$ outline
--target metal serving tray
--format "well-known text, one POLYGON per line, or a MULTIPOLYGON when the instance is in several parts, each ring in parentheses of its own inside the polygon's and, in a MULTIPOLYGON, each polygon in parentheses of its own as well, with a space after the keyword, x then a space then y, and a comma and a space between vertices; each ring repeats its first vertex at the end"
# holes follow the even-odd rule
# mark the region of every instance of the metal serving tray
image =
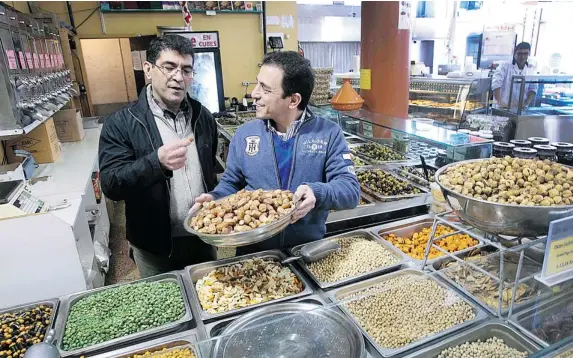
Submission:
MULTIPOLYGON (((392 265, 378 268, 372 271, 361 274, 341 280, 333 282, 324 282, 319 280, 303 260, 298 260, 298 263, 310 278, 322 289, 326 289, 343 285, 362 280, 363 279, 397 270, 408 260, 402 252, 388 242, 380 240, 367 230, 356 230, 324 239, 318 241, 323 241, 340 238, 355 236, 361 236, 368 240, 377 242, 379 244, 391 253, 398 261, 392 265)), ((307 244, 303 244, 294 247, 288 250, 291 255, 298 255, 300 251, 307 244)))
MULTIPOLYGON (((423 168, 422 164, 405 164, 401 165, 393 165, 390 170, 395 173, 399 176, 407 179, 412 182, 416 183, 418 185, 429 188, 430 184, 423 176, 416 175, 408 172, 401 167, 410 167, 423 168)), ((434 167, 428 166, 431 170, 437 171, 434 167)), ((434 176, 429 174, 432 178, 434 176)))
POLYGON ((424 196, 430 194, 430 189, 415 183, 388 170, 380 168, 372 168, 360 167, 355 171, 358 173, 363 171, 372 170, 380 170, 387 174, 388 174, 413 186, 414 187, 419 189, 422 192, 418 194, 408 194, 389 196, 384 196, 371 190, 367 187, 361 184, 360 185, 362 191, 372 197, 376 200, 382 202, 386 202, 412 198, 424 196))
MULTIPOLYGON (((7 307, 0 309, 0 315, 7 313, 12 313, 20 311, 32 309, 38 306, 43 305, 48 305, 52 307, 52 312, 50 316, 50 325, 47 327, 46 332, 51 328, 55 327, 58 309, 59 309, 60 300, 56 298, 52 298, 54 299, 50 299, 33 302, 11 307, 7 307)), ((0 325, 1 326, 2 321, 0 325)))
POLYGON ((475 327, 445 339, 438 343, 429 347, 420 350, 410 355, 405 358, 437 358, 441 352, 448 348, 460 345, 469 342, 473 342, 479 340, 484 341, 493 337, 501 338, 507 346, 529 354, 537 353, 541 349, 523 335, 506 323, 497 319, 492 319, 484 322, 475 327))
POLYGON ((533 321, 537 321, 541 325, 542 318, 550 314, 563 310, 563 307, 571 303, 573 296, 572 292, 568 292, 553 298, 546 298, 546 301, 537 305, 531 307, 526 310, 511 316, 509 322, 517 328, 536 343, 543 347, 547 347, 554 343, 546 341, 532 332, 531 329, 533 325, 533 321))
MULTIPOLYGON (((126 358, 131 357, 136 354, 142 355, 147 351, 154 350, 156 351, 165 348, 181 348, 185 346, 194 345, 198 342, 197 331, 195 329, 178 333, 168 336, 162 337, 149 341, 130 346, 106 353, 95 355, 86 355, 86 357, 101 358, 126 358)), ((193 351, 197 350, 194 346, 193 351)))
MULTIPOLYGON (((492 307, 488 305, 482 299, 471 293, 461 284, 445 274, 442 270, 438 270, 440 262, 446 262, 443 260, 454 261, 450 258, 445 258, 438 262, 434 262, 430 267, 433 271, 437 271, 439 278, 443 280, 468 297, 477 303, 484 309, 493 315, 498 317, 497 307, 492 307)), ((518 303, 514 303, 513 312, 517 312, 522 310, 530 305, 534 302, 535 297, 533 294, 532 296, 518 303)), ((531 275, 522 277, 519 279, 518 283, 523 283, 527 282, 533 285, 538 285, 537 281, 531 275)), ((535 261, 526 256, 525 256, 523 261, 532 264, 540 265, 535 261)), ((456 257, 463 258, 470 252, 466 251, 461 254, 456 254, 456 257)), ((509 306, 501 309, 501 314, 504 315, 509 311, 509 306)), ((479 249, 494 249, 496 247, 488 246, 484 246, 479 249)), ((515 276, 509 275, 504 275, 504 281, 515 276)), ((508 286, 511 282, 508 284, 506 281, 505 287, 514 287, 512 286, 508 286)), ((491 254, 495 254, 499 251, 492 251, 491 254)), ((472 268, 473 271, 478 272, 477 269, 472 268)), ((499 261, 499 257, 495 259, 499 261)), ((479 264, 478 267, 483 268, 479 264)))
POLYGON ((203 321, 207 321, 238 314, 263 306, 309 295, 313 293, 311 286, 295 267, 291 263, 287 265, 303 285, 303 291, 297 294, 237 309, 214 314, 204 311, 199 300, 195 285, 198 280, 206 275, 211 271, 221 267, 227 266, 250 259, 257 258, 268 259, 276 261, 283 261, 287 256, 279 250, 268 250, 242 256, 229 258, 221 260, 208 262, 190 266, 185 269, 185 274, 184 279, 186 283, 190 287, 189 291, 199 313, 200 317, 203 321))
POLYGON ((222 128, 230 126, 239 126, 243 124, 243 121, 239 119, 235 118, 216 118, 215 120, 217 125, 222 128), (227 120, 235 123, 232 124, 227 124, 221 123, 222 121, 227 120))
POLYGON ((379 143, 368 142, 366 143, 349 145, 352 153, 353 154, 359 157, 367 160, 372 163, 377 164, 381 164, 402 163, 406 163, 412 161, 412 159, 409 159, 406 154, 396 152, 391 148, 383 145, 379 143), (357 148, 366 144, 370 144, 371 143, 378 145, 390 150, 396 154, 401 155, 405 158, 400 160, 384 161, 378 160, 371 157, 363 154, 356 151, 357 148))
MULTIPOLYGON (((488 255, 496 253, 500 250, 494 246, 488 245, 483 246, 474 248, 469 251, 465 251, 459 254, 454 255, 462 260, 474 250, 485 251, 488 255)), ((432 271, 441 271, 440 267, 445 264, 456 261, 456 260, 450 257, 445 256, 434 260, 428 268, 432 271)))
POLYGON ((459 294, 448 286, 431 275, 427 275, 423 271, 416 269, 404 269, 399 271, 336 289, 327 293, 332 302, 337 303, 340 309, 358 325, 363 334, 376 350, 384 357, 391 357, 427 343, 438 338, 445 336, 453 332, 457 332, 469 326, 481 321, 487 317, 487 313, 462 295, 459 294), (474 309, 475 317, 471 319, 430 336, 425 337, 399 348, 384 348, 379 346, 376 341, 372 338, 347 309, 342 301, 348 296, 359 292, 376 285, 395 278, 408 275, 424 277, 434 281, 443 288, 449 291, 474 309))
MULTIPOLYGON (((384 235, 393 234, 400 237, 412 237, 413 234, 420 231, 425 228, 432 227, 434 220, 433 218, 426 216, 421 216, 421 217, 409 219, 379 226, 372 228, 370 231, 381 240, 388 243, 389 245, 394 246, 384 239, 384 235)), ((463 253, 468 252, 476 248, 484 246, 484 242, 480 239, 475 237, 471 237, 479 242, 478 244, 463 250, 458 251, 452 254, 457 256, 463 253)), ((422 265, 424 259, 416 259, 399 250, 401 254, 410 259, 410 261, 420 266, 422 265)), ((425 265, 430 265, 439 260, 441 260, 445 257, 438 257, 436 258, 427 260, 425 265)), ((438 225, 442 225, 449 226, 440 222, 438 225)), ((452 229, 456 230, 455 228, 451 227, 452 229)))
POLYGON ((122 283, 70 295, 63 297, 61 303, 61 312, 59 312, 56 327, 56 335, 57 347, 62 357, 77 356, 108 351, 127 345, 128 343, 153 338, 180 330, 193 320, 190 305, 184 288, 184 284, 181 275, 176 272, 171 272, 138 280, 128 283, 122 283), (152 328, 108 341, 70 351, 63 350, 63 341, 66 325, 71 307, 77 302, 83 298, 87 297, 99 292, 120 286, 135 284, 141 282, 174 282, 178 284, 185 308, 185 314, 180 319, 161 326, 152 328))

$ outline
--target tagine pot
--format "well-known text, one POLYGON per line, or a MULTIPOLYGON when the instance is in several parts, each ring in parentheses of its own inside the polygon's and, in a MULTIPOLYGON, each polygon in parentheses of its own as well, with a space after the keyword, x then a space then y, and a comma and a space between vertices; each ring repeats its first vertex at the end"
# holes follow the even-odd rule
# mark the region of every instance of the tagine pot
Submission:
POLYGON ((341 111, 347 111, 356 110, 360 109, 363 105, 364 101, 356 91, 355 91, 350 82, 352 80, 349 78, 343 78, 343 83, 341 87, 338 91, 330 101, 332 108, 341 111))

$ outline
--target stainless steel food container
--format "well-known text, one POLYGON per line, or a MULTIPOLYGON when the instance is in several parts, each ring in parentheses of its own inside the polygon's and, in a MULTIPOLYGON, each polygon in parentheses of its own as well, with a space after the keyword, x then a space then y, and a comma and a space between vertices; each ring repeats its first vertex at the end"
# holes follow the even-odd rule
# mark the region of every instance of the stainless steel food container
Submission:
POLYGON ((567 292, 552 298, 540 298, 538 302, 533 306, 521 312, 514 314, 510 317, 509 323, 514 326, 532 340, 543 347, 547 347, 557 342, 550 343, 532 332, 533 325, 537 324, 541 325, 543 318, 549 315, 557 313, 563 310, 563 308, 572 302, 573 298, 573 292, 567 292))
POLYGON ((529 355, 537 352, 541 349, 526 337, 505 322, 497 319, 490 319, 474 327, 445 339, 434 345, 422 349, 410 355, 408 355, 404 358, 437 358, 441 352, 448 348, 454 347, 469 342, 473 342, 479 340, 484 341, 490 338, 495 337, 502 339, 506 345, 522 352, 527 352, 529 355))
MULTIPOLYGON (((394 222, 371 228, 370 231, 380 240, 394 247, 396 247, 383 238, 384 236, 390 234, 394 234, 399 237, 412 237, 414 233, 419 232, 423 229, 432 227, 434 220, 431 216, 424 215, 408 219, 394 222)), ((479 242, 478 244, 469 248, 452 253, 454 255, 458 255, 467 252, 484 245, 484 242, 480 239, 473 236, 471 237, 479 242)), ((404 256, 409 259, 409 261, 419 266, 423 264, 423 259, 417 259, 410 256, 398 249, 399 252, 404 256)), ((443 259, 443 256, 426 260, 426 265, 430 265, 439 260, 443 259)), ((450 227, 446 224, 440 223, 437 225, 442 225, 450 227)), ((451 227, 453 229, 456 230, 455 228, 451 227)))
MULTIPOLYGON (((416 175, 408 172, 401 167, 410 167, 423 168, 422 164, 405 164, 403 165, 392 165, 390 170, 398 175, 426 188, 429 188, 430 184, 423 176, 416 175)), ((434 167, 428 166, 430 170, 431 169, 436 170, 434 167)))
POLYGON ((561 206, 524 206, 509 204, 490 202, 454 192, 440 183, 439 177, 452 167, 462 164, 474 163, 488 159, 477 159, 453 163, 440 168, 435 175, 435 181, 439 184, 444 195, 449 204, 460 217, 472 225, 487 232, 491 233, 522 237, 547 235, 550 222, 554 220, 564 218, 573 215, 573 205, 561 206))
MULTIPOLYGON (((192 330, 186 331, 163 337, 144 342, 119 349, 113 351, 100 354, 93 356, 88 355, 88 357, 99 358, 127 358, 137 354, 141 355, 150 350, 160 350, 164 348, 181 348, 187 346, 194 345, 199 341, 196 330, 192 330)), ((191 348, 196 352, 196 347, 191 348)))
POLYGON ((339 308, 355 322, 359 327, 372 346, 384 357, 389 357, 397 355, 436 339, 461 330, 467 327, 483 320, 487 317, 487 313, 482 310, 477 306, 466 298, 450 288, 448 286, 431 275, 427 275, 423 271, 415 269, 404 269, 399 271, 346 286, 329 291, 327 294, 331 301, 338 304, 339 308), (432 335, 423 338, 399 348, 384 348, 378 345, 376 342, 359 323, 357 319, 349 312, 345 306, 344 301, 346 297, 395 278, 409 275, 422 277, 423 275, 427 279, 432 280, 446 290, 450 291, 454 295, 468 304, 474 309, 475 317, 462 323, 432 335))
POLYGON ((54 298, 52 299, 48 299, 24 304, 16 306, 1 308, 0 311, 0 315, 7 313, 12 313, 24 310, 29 310, 41 305, 47 305, 51 307, 52 311, 50 317, 50 323, 46 330, 46 332, 51 328, 55 327, 56 323, 57 316, 60 303, 60 299, 54 298))
MULTIPOLYGON (((207 323, 204 325, 206 333, 208 339, 219 336, 224 329, 226 327, 232 322, 240 317, 242 315, 236 315, 236 316, 224 318, 213 322, 207 323)), ((327 303, 324 299, 317 295, 309 296, 293 300, 290 302, 304 303, 308 303, 323 306, 327 305, 327 303)))
POLYGON ((222 128, 226 127, 231 126, 237 127, 244 123, 243 122, 243 121, 239 119, 233 118, 216 118, 215 120, 218 127, 222 128), (231 122, 231 124, 225 123, 225 121, 227 121, 231 122))
MULTIPOLYGON (((494 316, 498 316, 497 307, 492 307, 488 305, 482 299, 471 293, 461 284, 442 272, 449 269, 438 270, 441 263, 450 262, 455 259, 449 258, 444 258, 439 261, 434 262, 430 267, 432 271, 437 271, 436 273, 438 278, 446 282, 462 293, 476 302, 484 309, 494 316)), ((525 299, 518 303, 514 303, 513 310, 514 313, 522 310, 527 307, 535 301, 535 296, 532 295, 530 298, 525 299)), ((532 276, 526 276, 519 279, 518 283, 529 283, 533 285, 537 285, 537 281, 532 276)), ((512 284, 515 280, 515 276, 509 275, 504 275, 505 287, 514 287, 512 286, 508 286, 508 281, 512 284)), ((494 246, 484 246, 479 249, 486 249, 491 251, 491 255, 497 253, 498 251, 494 246)), ((539 264, 526 256, 524 258, 524 263, 532 264, 539 264)), ((501 314, 504 315, 509 311, 509 307, 501 308, 501 314)), ((463 254, 455 255, 462 259, 470 252, 464 252, 463 254)), ((480 273, 477 269, 471 268, 472 272, 480 273)), ((483 268, 479 263, 478 267, 483 268)), ((499 261, 499 257, 495 259, 499 261)), ((521 274, 523 275, 523 270, 521 274)))
POLYGON ((183 280, 180 274, 176 272, 171 272, 142 279, 128 283, 122 283, 82 292, 69 295, 62 298, 56 326, 56 337, 57 347, 62 357, 77 356, 97 353, 109 351, 126 345, 131 342, 136 342, 141 340, 154 338, 186 328, 193 319, 190 306, 187 296, 185 292, 183 280), (70 351, 63 350, 63 341, 66 325, 70 311, 74 304, 81 299, 112 288, 142 282, 173 282, 178 284, 185 307, 185 314, 179 319, 170 323, 114 339, 94 345, 70 351))
POLYGON ((199 313, 201 320, 208 321, 242 313, 256 308, 275 303, 294 299, 312 294, 313 290, 306 280, 292 264, 286 264, 302 284, 304 288, 300 293, 293 295, 237 309, 219 313, 209 313, 204 311, 199 300, 195 285, 198 280, 217 268, 227 266, 250 259, 258 258, 271 260, 280 262, 286 258, 286 255, 279 250, 269 250, 247 255, 229 258, 221 260, 208 262, 190 266, 185 269, 184 281, 189 288, 188 290, 191 294, 190 298, 199 313))
POLYGON ((311 304, 287 302, 261 308, 248 312, 229 324, 215 341, 211 357, 278 357, 323 357, 366 358, 366 353, 364 339, 358 327, 346 316, 337 310, 311 304))
MULTIPOLYGON (((499 251, 496 247, 489 245, 485 245, 480 247, 474 248, 469 251, 465 251, 459 254, 454 255, 462 260, 476 249, 479 252, 486 252, 487 255, 495 253, 499 251)), ((457 262, 456 260, 448 256, 444 256, 436 259, 432 262, 433 263, 427 267, 433 271, 440 271, 440 267, 445 264, 453 262, 457 262)))
POLYGON ((353 144, 349 144, 350 149, 353 154, 370 162, 374 164, 379 164, 377 165, 386 164, 400 163, 403 164, 411 162, 413 161, 408 158, 406 154, 396 152, 390 147, 383 145, 379 143, 375 143, 369 142, 371 143, 353 144), (366 144, 376 144, 383 147, 388 150, 396 154, 401 155, 405 158, 404 159, 398 160, 389 161, 385 161, 377 160, 367 155, 360 153, 356 149, 366 144))
POLYGON ((413 186, 422 192, 418 194, 405 194, 401 195, 385 196, 375 192, 370 189, 364 185, 360 184, 361 190, 378 201, 383 202, 395 201, 399 200, 419 197, 424 196, 429 196, 431 191, 427 188, 409 180, 391 171, 387 170, 383 168, 371 168, 361 167, 355 171, 358 173, 362 171, 373 170, 380 170, 387 174, 392 176, 413 186))
MULTIPOLYGON (((357 230, 320 240, 321 241, 356 236, 361 236, 367 240, 374 241, 378 243, 387 250, 398 260, 395 264, 385 267, 381 267, 369 272, 361 274, 341 280, 333 282, 326 282, 320 281, 310 269, 306 263, 301 259, 297 262, 305 272, 321 289, 325 289, 340 286, 361 280, 370 277, 379 275, 396 270, 406 262, 409 261, 401 251, 386 241, 379 240, 367 230, 357 230)), ((307 244, 302 244, 289 249, 290 254, 295 256, 299 254, 301 249, 307 244)))
MULTIPOLYGON (((254 244, 263 241, 280 233, 290 224, 292 216, 296 210, 296 206, 289 211, 289 213, 281 217, 277 220, 268 224, 263 225, 255 229, 243 232, 238 232, 227 234, 207 234, 199 232, 193 229, 190 224, 191 219, 199 213, 201 209, 189 213, 183 223, 185 230, 190 233, 198 237, 206 243, 218 247, 236 247, 254 244)), ((227 199, 229 197, 225 197, 218 200, 215 202, 219 202, 227 199)))

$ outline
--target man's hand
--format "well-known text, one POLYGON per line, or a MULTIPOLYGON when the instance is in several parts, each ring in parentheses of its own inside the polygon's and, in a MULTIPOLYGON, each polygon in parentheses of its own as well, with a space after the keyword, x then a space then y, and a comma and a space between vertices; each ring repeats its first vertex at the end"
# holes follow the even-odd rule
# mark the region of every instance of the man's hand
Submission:
POLYGON ((311 188, 307 185, 300 185, 297 189, 294 195, 294 202, 299 203, 297 209, 293 215, 291 220, 291 224, 294 223, 304 217, 314 208, 316 203, 316 199, 314 194, 311 188))
POLYGON ((159 148, 158 153, 159 160, 161 164, 164 168, 173 171, 182 168, 185 164, 187 152, 187 146, 194 140, 191 138, 187 139, 183 139, 168 143, 159 148))
POLYGON ((214 200, 213 196, 210 194, 202 194, 196 198, 195 203, 191 208, 189 212, 189 214, 194 211, 200 209, 200 208, 204 202, 209 202, 214 200))

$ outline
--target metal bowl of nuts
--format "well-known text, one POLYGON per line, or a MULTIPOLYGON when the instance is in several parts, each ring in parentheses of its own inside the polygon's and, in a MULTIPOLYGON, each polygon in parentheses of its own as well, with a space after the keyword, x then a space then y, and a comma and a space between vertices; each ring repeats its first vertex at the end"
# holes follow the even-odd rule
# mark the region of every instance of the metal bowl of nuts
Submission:
POLYGON ((478 159, 453 163, 439 169, 435 174, 435 178, 449 204, 462 219, 477 228, 495 234, 521 237, 530 235, 537 236, 546 235, 551 221, 573 215, 573 168, 547 161, 510 158, 500 158, 478 159))
POLYGON ((260 189, 253 191, 242 190, 236 193, 218 200, 204 203, 200 209, 190 213, 184 221, 184 228, 190 233, 197 236, 206 243, 218 247, 236 247, 248 245, 263 241, 276 235, 285 229, 290 223, 292 215, 296 209, 296 205, 293 200, 293 193, 289 191, 276 190, 272 191, 264 191, 260 189))

